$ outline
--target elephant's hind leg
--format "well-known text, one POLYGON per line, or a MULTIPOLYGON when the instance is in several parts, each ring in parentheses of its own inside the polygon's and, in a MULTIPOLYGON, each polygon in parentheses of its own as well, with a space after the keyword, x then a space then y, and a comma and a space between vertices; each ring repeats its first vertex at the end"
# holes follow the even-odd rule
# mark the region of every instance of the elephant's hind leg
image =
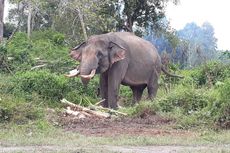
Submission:
POLYGON ((144 90, 146 87, 146 85, 142 85, 138 86, 131 86, 130 88, 132 89, 133 95, 133 104, 135 104, 135 103, 140 101, 144 90))
POLYGON ((155 71, 154 71, 151 77, 147 86, 148 92, 148 99, 153 100, 156 96, 159 85, 158 82, 159 76, 157 72, 155 71))

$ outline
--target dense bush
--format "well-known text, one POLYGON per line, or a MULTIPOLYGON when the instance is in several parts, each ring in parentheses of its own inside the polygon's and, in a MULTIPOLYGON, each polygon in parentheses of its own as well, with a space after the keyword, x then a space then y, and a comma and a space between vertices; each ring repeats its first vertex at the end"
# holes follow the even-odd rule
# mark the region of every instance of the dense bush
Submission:
POLYGON ((206 107, 208 105, 208 101, 209 97, 207 95, 204 90, 200 89, 201 90, 196 90, 192 88, 182 86, 178 86, 178 87, 165 96, 157 100, 158 103, 160 107, 160 110, 164 112, 168 112, 172 111, 177 108, 181 108, 182 109, 184 114, 186 114, 186 115, 195 113, 206 107))
POLYGON ((63 97, 68 90, 67 86, 68 84, 68 80, 63 76, 59 76, 53 73, 43 70, 39 71, 29 71, 22 73, 17 73, 13 80, 14 84, 15 91, 21 91, 31 94, 34 92, 38 93, 40 95, 44 98, 46 99, 49 98, 55 100, 57 100, 63 98, 63 97))
POLYGON ((7 56, 7 49, 4 44, 0 44, 0 73, 2 70, 2 72, 6 71, 6 68, 7 64, 6 66, 7 62, 6 64, 7 56))
POLYGON ((44 99, 46 99, 54 101, 59 102, 59 100, 63 98, 67 98, 67 99, 77 103, 82 103, 83 105, 87 105, 87 104, 96 102, 96 93, 98 85, 98 80, 91 80, 88 86, 89 87, 84 87, 81 82, 80 79, 76 78, 70 79, 67 78, 62 75, 58 75, 54 73, 50 73, 49 71, 45 70, 42 70, 38 71, 33 71, 21 72, 17 73, 13 79, 13 84, 11 85, 13 89, 10 91, 17 95, 30 95, 33 93, 35 93, 39 95, 44 99))
POLYGON ((32 56, 31 52, 30 52, 32 47, 30 43, 27 39, 27 37, 26 33, 24 33, 18 32, 20 33, 16 33, 11 41, 8 43, 7 48, 7 56, 11 58, 12 59, 8 61, 9 67, 11 70, 18 71, 23 71, 31 68, 35 63, 35 62, 32 56))
POLYGON ((22 98, 12 96, 12 95, 5 96, 1 95, 0 106, 0 123, 5 122, 13 122, 19 124, 24 124, 32 120, 35 120, 40 119, 44 117, 44 112, 43 108, 34 102, 29 102, 22 98))
POLYGON ((213 113, 215 113, 215 120, 218 125, 224 128, 230 128, 230 78, 229 78, 222 82, 224 83, 218 88, 219 94, 219 96, 216 102, 215 103, 216 108, 214 110, 213 108, 213 113))
POLYGON ((46 68, 50 69, 53 73, 54 72, 64 73, 68 67, 72 67, 73 66, 75 62, 69 58, 68 52, 68 48, 65 43, 65 36, 62 34, 55 31, 50 30, 46 30, 44 31, 34 31, 31 36, 30 41, 27 37, 26 33, 19 32, 15 34, 6 47, 7 51, 7 55, 11 60, 8 61, 9 65, 9 68, 13 71, 21 71, 30 70, 31 68, 32 67, 37 65, 46 64, 46 68))
POLYGON ((225 64, 220 62, 214 61, 212 61, 192 70, 191 76, 197 84, 199 86, 206 85, 210 86, 215 84, 215 83, 219 81, 223 81, 225 78, 229 78, 230 76, 230 64, 225 64))

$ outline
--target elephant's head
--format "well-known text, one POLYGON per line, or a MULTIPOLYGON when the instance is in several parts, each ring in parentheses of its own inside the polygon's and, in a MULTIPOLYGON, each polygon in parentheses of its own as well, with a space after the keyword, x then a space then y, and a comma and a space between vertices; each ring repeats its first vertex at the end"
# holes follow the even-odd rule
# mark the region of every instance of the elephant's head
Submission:
POLYGON ((75 70, 71 72, 73 73, 67 76, 71 77, 79 75, 80 75, 83 83, 84 84, 86 85, 93 76, 97 73, 103 73, 109 69, 113 64, 125 58, 125 53, 126 49, 116 40, 118 39, 111 39, 107 36, 93 36, 86 41, 71 50, 70 55, 72 58, 80 62, 80 66, 75 70))

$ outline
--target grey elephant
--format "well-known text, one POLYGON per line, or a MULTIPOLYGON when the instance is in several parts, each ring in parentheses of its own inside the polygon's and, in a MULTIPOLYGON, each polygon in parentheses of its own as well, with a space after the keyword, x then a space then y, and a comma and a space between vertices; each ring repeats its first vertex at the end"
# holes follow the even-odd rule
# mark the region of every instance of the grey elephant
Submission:
POLYGON ((144 90, 147 86, 148 92, 148 98, 152 99, 155 97, 158 89, 158 81, 161 71, 162 71, 171 76, 178 76, 169 73, 163 68, 160 57, 155 47, 149 42, 141 38, 136 36, 132 33, 126 32, 113 32, 111 33, 92 36, 85 42, 76 47, 71 50, 70 55, 73 59, 80 61, 80 66, 74 70, 71 71, 67 76, 69 77, 80 76, 83 84, 87 84, 91 78, 93 78, 96 73, 100 73, 100 91, 101 97, 106 100, 102 103, 104 107, 116 108, 118 107, 117 103, 120 84, 128 86, 132 89, 134 102, 139 102, 141 99, 144 90))

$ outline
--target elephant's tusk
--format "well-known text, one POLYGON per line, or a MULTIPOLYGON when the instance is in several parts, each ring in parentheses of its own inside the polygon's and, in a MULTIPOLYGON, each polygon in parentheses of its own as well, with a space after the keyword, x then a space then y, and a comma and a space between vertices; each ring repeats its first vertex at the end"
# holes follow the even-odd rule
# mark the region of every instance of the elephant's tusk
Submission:
POLYGON ((80 71, 77 69, 73 69, 75 70, 72 70, 68 73, 70 74, 65 74, 66 77, 74 77, 80 74, 80 71))
POLYGON ((89 79, 93 78, 96 73, 96 69, 93 69, 89 75, 80 75, 81 77, 85 79, 89 79))

